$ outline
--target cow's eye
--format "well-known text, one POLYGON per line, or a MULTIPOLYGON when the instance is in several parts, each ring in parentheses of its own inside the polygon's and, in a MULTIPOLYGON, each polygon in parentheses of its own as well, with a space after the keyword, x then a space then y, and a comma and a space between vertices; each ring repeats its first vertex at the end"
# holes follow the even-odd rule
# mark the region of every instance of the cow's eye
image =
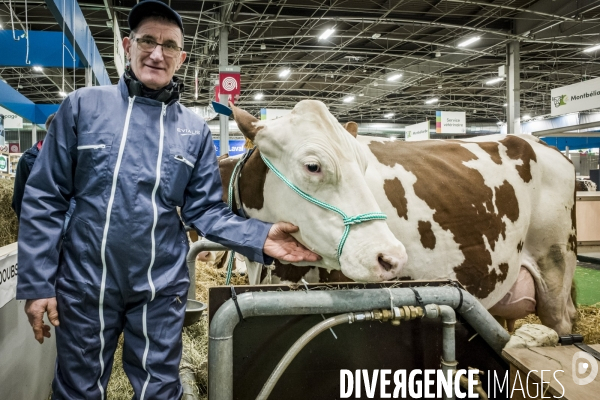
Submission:
POLYGON ((321 170, 320 166, 321 165, 309 163, 311 164, 306 164, 305 166, 308 171, 312 173, 319 173, 321 170))

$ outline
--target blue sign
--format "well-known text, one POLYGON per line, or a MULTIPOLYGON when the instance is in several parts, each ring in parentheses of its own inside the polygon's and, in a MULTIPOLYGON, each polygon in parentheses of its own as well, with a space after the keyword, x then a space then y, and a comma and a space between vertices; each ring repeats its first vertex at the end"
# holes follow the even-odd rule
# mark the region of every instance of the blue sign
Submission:
MULTIPOLYGON (((244 146, 245 144, 245 140, 230 140, 229 143, 229 150, 228 154, 231 156, 242 154, 245 152, 244 146)), ((213 140, 217 156, 221 155, 220 148, 220 140, 213 140)))

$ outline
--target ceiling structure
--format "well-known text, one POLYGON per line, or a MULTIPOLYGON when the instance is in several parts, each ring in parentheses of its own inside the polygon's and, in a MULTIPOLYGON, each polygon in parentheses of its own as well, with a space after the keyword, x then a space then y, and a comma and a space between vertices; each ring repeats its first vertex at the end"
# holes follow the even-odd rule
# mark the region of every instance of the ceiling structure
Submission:
MULTIPOLYGON (((506 81, 489 85, 485 82, 498 76, 498 67, 505 64, 507 43, 518 39, 521 47, 521 114, 536 116, 550 114, 550 89, 600 76, 600 51, 584 53, 584 49, 600 42, 600 0, 270 0, 202 1, 166 0, 182 16, 185 28, 185 49, 189 58, 178 73, 187 86, 181 102, 187 106, 207 106, 212 97, 215 77, 218 72, 219 30, 225 24, 229 30, 229 64, 240 66, 242 73, 242 94, 238 104, 257 116, 260 108, 289 108, 302 99, 322 100, 340 121, 413 123, 435 118, 435 110, 466 111, 468 123, 495 123, 505 121, 506 81), (472 37, 481 37, 477 42, 461 47, 460 43, 472 37), (318 39, 329 28, 335 32, 327 39, 318 39), (279 77, 279 72, 287 67, 292 72, 285 78, 279 77), (438 104, 424 104, 430 98, 439 98, 438 104), (198 80, 198 95, 195 99, 195 76, 198 80), (393 82, 387 78, 398 74, 403 75, 393 82), (253 99, 257 92, 264 93, 261 100, 253 99), (343 102, 349 96, 355 96, 353 101, 343 102)), ((83 69, 74 70, 68 53, 65 68, 46 68, 41 72, 28 68, 0 67, 0 77, 32 101, 39 103, 59 103, 59 91, 69 92, 86 84, 83 69)), ((119 79, 114 62, 114 35, 109 16, 115 11, 123 36, 128 34, 126 17, 136 0, 86 0, 79 3, 113 83, 119 79)), ((3 29, 11 29, 10 12, 12 8, 15 30, 26 26, 32 30, 62 30, 42 0, 0 0, 0 23, 3 29)))

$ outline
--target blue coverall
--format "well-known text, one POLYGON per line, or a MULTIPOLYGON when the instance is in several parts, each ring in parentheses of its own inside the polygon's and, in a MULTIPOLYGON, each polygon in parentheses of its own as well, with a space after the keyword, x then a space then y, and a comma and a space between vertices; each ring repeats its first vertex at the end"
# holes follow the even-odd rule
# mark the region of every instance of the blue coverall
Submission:
POLYGON ((60 324, 56 329, 57 357, 53 394, 55 399, 104 399, 119 335, 124 332, 123 364, 138 399, 179 399, 182 394, 178 371, 182 348, 181 334, 189 281, 185 258, 189 247, 187 237, 176 210, 180 206, 183 221, 208 239, 219 242, 258 262, 270 262, 262 249, 271 224, 235 216, 222 201, 222 187, 211 134, 204 120, 174 100, 166 104, 148 98, 130 97, 123 77, 117 85, 78 89, 65 99, 56 115, 26 186, 21 215, 18 244, 19 275, 17 289, 17 299, 57 298, 60 324), (61 246, 61 230, 71 196, 76 199, 76 206, 61 246))

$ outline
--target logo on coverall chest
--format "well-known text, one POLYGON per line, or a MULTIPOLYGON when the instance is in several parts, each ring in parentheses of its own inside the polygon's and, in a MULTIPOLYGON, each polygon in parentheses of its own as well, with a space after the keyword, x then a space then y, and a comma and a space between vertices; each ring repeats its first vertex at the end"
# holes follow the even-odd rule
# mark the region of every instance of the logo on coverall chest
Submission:
POLYGON ((200 135, 202 131, 198 130, 193 130, 186 128, 177 128, 177 132, 181 134, 180 135, 184 136, 191 135, 200 135))

